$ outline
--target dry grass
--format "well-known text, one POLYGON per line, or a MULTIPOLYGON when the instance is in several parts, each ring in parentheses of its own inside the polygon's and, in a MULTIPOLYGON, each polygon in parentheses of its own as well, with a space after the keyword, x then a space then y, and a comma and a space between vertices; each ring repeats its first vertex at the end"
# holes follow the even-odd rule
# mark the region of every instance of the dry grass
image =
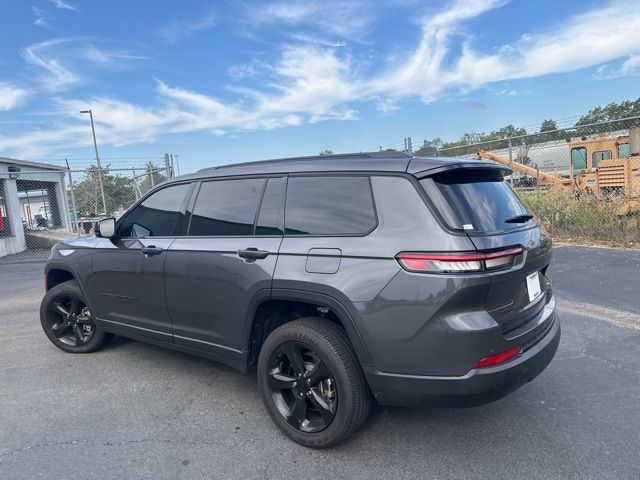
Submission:
POLYGON ((519 192, 520 196, 530 209, 540 217, 546 229, 553 239, 560 242, 575 244, 600 245, 633 248, 640 248, 640 215, 637 211, 631 214, 621 214, 629 210, 630 200, 622 198, 600 198, 590 195, 583 195, 579 197, 553 190, 545 190, 541 190, 519 192))

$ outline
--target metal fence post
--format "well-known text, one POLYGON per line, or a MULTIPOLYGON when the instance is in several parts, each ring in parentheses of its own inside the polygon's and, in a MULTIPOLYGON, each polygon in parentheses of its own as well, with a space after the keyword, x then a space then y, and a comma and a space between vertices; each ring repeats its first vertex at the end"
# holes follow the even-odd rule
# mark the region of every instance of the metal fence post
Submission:
POLYGON ((509 166, 512 171, 512 173, 510 176, 510 183, 512 187, 513 185, 513 162, 512 145, 512 141, 510 137, 508 140, 508 150, 509 166))
POLYGON ((79 238, 80 234, 80 230, 78 222, 77 210, 74 191, 74 186, 73 182, 72 173, 70 169, 69 164, 67 159, 65 159, 68 171, 70 192, 71 205, 73 212, 73 217, 75 225, 76 234, 79 238))
POLYGON ((134 166, 132 169, 132 186, 134 194, 134 198, 137 200, 139 197, 137 189, 137 184, 135 168, 134 166))

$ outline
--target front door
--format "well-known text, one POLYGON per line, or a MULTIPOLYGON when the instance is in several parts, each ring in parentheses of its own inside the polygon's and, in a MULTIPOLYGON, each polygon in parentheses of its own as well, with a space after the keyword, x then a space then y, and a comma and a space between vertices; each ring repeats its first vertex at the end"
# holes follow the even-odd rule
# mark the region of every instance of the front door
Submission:
POLYGON ((284 199, 284 177, 260 178, 253 177, 206 181, 202 183, 194 203, 188 230, 172 244, 167 255, 165 275, 168 308, 171 316, 175 343, 229 358, 241 359, 245 347, 243 337, 255 302, 269 297, 273 275, 282 238, 284 199))
POLYGON ((86 291, 95 315, 113 329, 164 340, 171 342, 171 322, 167 311, 164 284, 164 266, 169 248, 175 239, 176 229, 180 227, 186 205, 187 194, 191 188, 190 184, 170 185, 155 192, 131 210, 118 223, 116 239, 112 240, 103 238, 99 242, 99 247, 91 257, 91 274, 87 277, 86 291))

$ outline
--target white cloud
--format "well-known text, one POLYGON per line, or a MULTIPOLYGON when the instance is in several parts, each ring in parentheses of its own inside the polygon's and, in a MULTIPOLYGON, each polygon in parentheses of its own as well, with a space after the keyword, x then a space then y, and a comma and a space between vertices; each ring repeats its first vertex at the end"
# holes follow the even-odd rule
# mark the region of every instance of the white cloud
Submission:
MULTIPOLYGON (((503 5, 505 0, 459 0, 445 3, 446 9, 421 17, 421 39, 406 55, 376 63, 365 53, 365 58, 357 58, 351 50, 306 42, 282 46, 278 59, 270 64, 254 63, 230 68, 228 74, 237 81, 264 73, 260 86, 251 88, 236 84, 226 87, 229 98, 224 99, 158 81, 156 88, 157 101, 142 105, 104 97, 62 100, 56 104, 62 124, 54 126, 50 132, 32 132, 10 138, 0 138, 0 151, 19 153, 28 148, 44 150, 90 144, 90 138, 75 137, 79 108, 93 108, 101 143, 116 145, 153 141, 161 135, 195 131, 207 131, 214 135, 257 129, 265 130, 332 119, 341 120, 358 118, 357 103, 374 102, 383 114, 392 114, 402 99, 421 99, 426 102, 434 101, 453 91, 465 92, 502 82, 580 69, 627 57, 619 70, 629 75, 639 69, 640 35, 640 1, 615 0, 582 14, 559 20, 556 25, 537 33, 524 35, 512 42, 487 51, 474 49, 473 36, 465 34, 465 23, 503 5), (602 34, 602 18, 618 26, 602 34)), ((256 12, 256 22, 278 22, 301 26, 315 18, 321 23, 330 21, 317 14, 328 7, 314 1, 286 8, 282 1, 256 12)), ((25 50, 25 58, 46 71, 52 85, 67 85, 77 80, 77 76, 59 62, 43 53, 54 41, 34 45, 25 50)), ((325 27, 326 33, 334 35, 352 20, 348 19, 340 26, 325 27)), ((500 92, 506 96, 518 92, 510 87, 500 92)), ((100 63, 102 57, 93 53, 93 62, 100 63)), ((352 9, 358 2, 346 2, 352 9)))
POLYGON ((380 112, 384 115, 388 115, 396 111, 400 108, 397 103, 398 102, 394 99, 378 97, 374 100, 376 100, 376 110, 380 112))
POLYGON ((24 49, 23 54, 24 58, 30 63, 44 70, 46 74, 41 77, 42 81, 49 90, 55 91, 76 83, 80 82, 80 77, 66 67, 62 65, 59 59, 48 56, 47 53, 51 48, 69 42, 71 39, 57 39, 30 45, 24 49))
POLYGON ((272 69, 281 81, 273 85, 268 93, 246 89, 251 103, 226 103, 214 97, 158 82, 156 89, 158 100, 155 106, 143 106, 111 98, 100 97, 84 99, 58 99, 55 104, 58 115, 65 122, 47 131, 37 131, 9 137, 0 137, 0 152, 11 152, 16 155, 35 156, 54 149, 54 145, 67 148, 89 145, 91 139, 83 135, 78 136, 78 122, 87 122, 77 112, 90 107, 93 111, 99 143, 118 146, 142 142, 152 142, 161 135, 194 131, 208 131, 217 136, 230 131, 264 130, 329 120, 351 120, 357 118, 357 111, 345 105, 354 95, 349 74, 350 68, 348 60, 340 59, 332 52, 310 47, 289 47, 272 69))
POLYGON ((283 24, 306 27, 308 36, 308 29, 316 30, 343 38, 359 40, 366 36, 370 31, 375 19, 372 13, 375 7, 372 3, 361 0, 311 0, 303 2, 279 1, 265 5, 252 3, 248 7, 247 21, 251 27, 263 24, 283 24))
POLYGON ((33 24, 37 26, 46 28, 50 27, 47 16, 46 15, 42 10, 37 7, 33 6, 32 11, 35 17, 33 24))
POLYGON ((336 40, 330 40, 319 36, 299 33, 295 33, 291 35, 291 39, 297 40, 301 42, 315 44, 327 47, 334 47, 334 48, 347 46, 344 41, 336 40))
POLYGON ((175 21, 175 20, 164 26, 159 31, 160 35, 167 43, 172 44, 176 43, 181 40, 197 33, 213 27, 217 24, 216 14, 210 13, 208 14, 196 19, 184 22, 175 21))
POLYGON ((228 75, 233 79, 237 81, 249 78, 252 78, 256 76, 258 72, 258 70, 255 63, 245 63, 231 66, 227 71, 228 75))
POLYGON ((630 55, 622 64, 619 68, 613 69, 608 65, 603 65, 599 66, 593 76, 594 80, 604 80, 628 76, 640 75, 640 55, 630 55))
POLYGON ((84 38, 59 38, 29 45, 23 51, 23 57, 31 64, 44 71, 39 79, 49 91, 60 91, 82 82, 82 77, 73 70, 72 65, 79 60, 85 60, 104 68, 111 68, 121 66, 125 61, 146 59, 147 57, 132 54, 126 51, 107 50, 99 48, 84 38))
POLYGON ((446 63, 447 56, 452 52, 451 44, 454 36, 459 35, 463 22, 504 4, 505 0, 459 0, 450 4, 449 8, 431 17, 425 17, 422 23, 422 40, 406 62, 394 64, 387 73, 374 78, 369 86, 372 92, 398 96, 418 96, 428 102, 440 98, 445 92, 456 88, 469 91, 497 81, 527 78, 571 71, 599 64, 640 51, 640 3, 634 0, 623 0, 611 1, 603 7, 565 19, 543 33, 523 35, 520 39, 488 53, 479 52, 473 49, 470 39, 464 42, 461 54, 452 62, 446 63), (606 18, 620 26, 602 35, 602 18, 606 18))
POLYGON ((75 6, 69 2, 65 0, 49 0, 50 2, 56 6, 56 8, 79 12, 79 8, 75 6))
POLYGON ((0 82, 0 111, 8 111, 20 106, 23 104, 29 94, 28 90, 25 89, 6 82, 0 82))
POLYGON ((107 68, 112 67, 121 66, 123 61, 134 60, 147 60, 148 57, 139 55, 135 55, 125 51, 107 50, 101 49, 90 43, 81 45, 75 52, 75 55, 79 58, 90 61, 94 63, 107 68))

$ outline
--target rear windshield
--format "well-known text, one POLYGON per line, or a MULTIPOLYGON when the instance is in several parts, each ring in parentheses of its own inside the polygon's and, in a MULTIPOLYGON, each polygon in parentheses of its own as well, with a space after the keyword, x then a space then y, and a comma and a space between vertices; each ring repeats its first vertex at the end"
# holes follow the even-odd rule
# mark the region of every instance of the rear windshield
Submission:
POLYGON ((460 170, 444 172, 419 181, 445 220, 452 228, 484 233, 508 230, 530 225, 532 220, 526 218, 530 213, 507 182, 505 182, 501 171, 493 170, 460 169, 460 170))

